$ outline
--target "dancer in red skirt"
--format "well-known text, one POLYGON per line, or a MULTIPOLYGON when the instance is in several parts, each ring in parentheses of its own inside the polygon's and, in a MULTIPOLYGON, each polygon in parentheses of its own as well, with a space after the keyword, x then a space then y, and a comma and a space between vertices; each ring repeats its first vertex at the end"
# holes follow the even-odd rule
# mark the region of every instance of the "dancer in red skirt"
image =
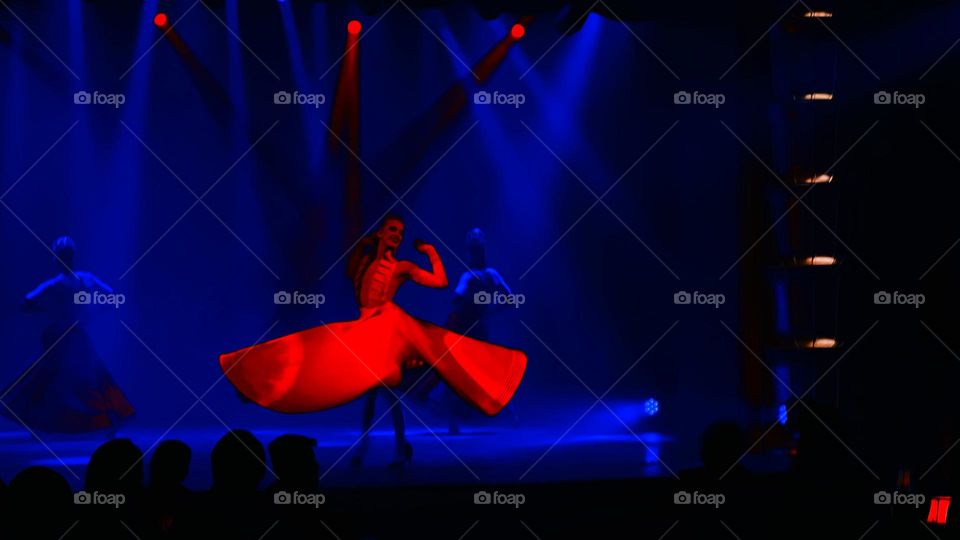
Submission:
MULTIPOLYGON (((225 375, 243 395, 262 406, 281 412, 292 413, 314 412, 344 404, 379 386, 395 387, 401 382, 404 368, 423 363, 433 368, 460 397, 488 415, 495 415, 509 402, 520 383, 526 367, 526 356, 523 352, 467 337, 410 316, 392 301, 398 289, 407 280, 429 287, 445 287, 448 281, 439 256, 430 244, 418 243, 417 249, 429 257, 432 270, 428 271, 411 262, 395 258, 404 234, 403 221, 392 215, 386 218, 377 232, 360 242, 350 259, 347 272, 353 280, 360 316, 357 320, 318 326, 220 356, 220 363, 225 375)), ((400 431, 397 438, 398 460, 408 460, 412 451, 400 431)))

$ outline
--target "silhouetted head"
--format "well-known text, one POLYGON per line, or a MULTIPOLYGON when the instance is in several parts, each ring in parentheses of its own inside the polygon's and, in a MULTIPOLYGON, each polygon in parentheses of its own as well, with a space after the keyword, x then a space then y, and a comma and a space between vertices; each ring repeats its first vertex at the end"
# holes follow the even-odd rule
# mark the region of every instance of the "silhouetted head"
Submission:
POLYGON ((385 218, 377 232, 375 233, 378 241, 383 243, 385 247, 389 249, 395 253, 403 239, 404 231, 404 222, 399 216, 391 214, 385 218))
POLYGON ((67 481, 57 472, 47 467, 33 466, 20 471, 12 480, 8 490, 7 499, 8 503, 3 509, 9 519, 0 526, 3 531, 0 535, 5 538, 62 538, 73 520, 75 511, 73 491, 67 481), (38 512, 42 514, 42 519, 38 519, 38 512))
POLYGON ((473 228, 467 234, 466 241, 469 263, 469 267, 474 268, 481 269, 486 267, 486 239, 482 230, 478 228, 473 228))
POLYGON ((266 456, 263 446, 255 436, 246 430, 232 430, 223 436, 216 444, 211 455, 211 461, 213 480, 213 489, 228 494, 243 494, 256 491, 265 474, 265 462, 266 456))
POLYGON ((745 449, 743 432, 735 422, 724 421, 715 423, 707 427, 702 436, 700 456, 706 469, 724 471, 734 466, 741 457, 745 449))
POLYGON ((46 508, 50 506, 66 506, 72 503, 72 491, 67 481, 58 473, 50 468, 39 466, 33 466, 20 471, 13 479, 9 487, 9 499, 11 503, 22 502, 38 508, 46 508))
POLYGON ((167 440, 158 445, 150 462, 151 484, 156 485, 179 485, 184 482, 188 474, 192 452, 189 446, 182 441, 174 440, 167 440))
POLYGON ((67 270, 72 271, 74 267, 74 259, 76 251, 76 246, 73 240, 68 236, 61 236, 54 241, 51 248, 55 256, 58 263, 66 268, 67 270))
POLYGON ((279 478, 280 483, 293 489, 314 489, 318 482, 319 466, 314 451, 316 447, 316 440, 302 435, 287 434, 279 437, 269 444, 269 451, 273 469, 279 478))
POLYGON ((113 439, 100 446, 91 456, 86 473, 85 488, 88 492, 98 491, 107 493, 122 494, 126 495, 128 499, 142 489, 144 476, 143 453, 130 439, 113 439))

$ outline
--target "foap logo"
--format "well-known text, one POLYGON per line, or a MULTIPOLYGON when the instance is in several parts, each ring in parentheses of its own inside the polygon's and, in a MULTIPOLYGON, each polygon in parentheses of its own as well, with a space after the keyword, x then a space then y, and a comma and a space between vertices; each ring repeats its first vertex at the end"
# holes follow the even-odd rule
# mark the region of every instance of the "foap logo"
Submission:
POLYGON ((326 503, 326 498, 324 494, 320 493, 303 493, 296 491, 292 493, 285 491, 279 491, 274 494, 274 504, 279 505, 295 505, 312 506, 316 508, 326 503))
POLYGON ((310 305, 316 308, 325 303, 325 295, 317 293, 304 293, 297 291, 290 293, 286 291, 279 291, 274 294, 274 303, 277 305, 310 305))
POLYGON ((725 303, 725 295, 721 293, 702 293, 698 291, 691 293, 684 291, 679 291, 674 294, 674 303, 678 305, 711 305, 718 309, 721 305, 725 303))
POLYGON ((879 291, 874 294, 874 303, 878 305, 906 305, 918 308, 925 303, 925 295, 918 293, 902 293, 898 291, 891 292, 883 291, 879 291))
POLYGON ((120 493, 103 493, 96 491, 92 493, 84 491, 74 492, 74 504, 79 505, 95 505, 112 506, 117 509, 126 502, 126 498, 124 494, 120 493))
POLYGON ((479 91, 474 94, 474 104, 479 105, 511 105, 518 108, 526 102, 525 94, 519 93, 512 94, 502 93, 496 90, 492 93, 485 91, 479 91))
POLYGON ((502 493, 495 490, 492 494, 485 491, 479 491, 474 493, 474 504, 479 505, 506 505, 513 506, 518 509, 520 505, 524 504, 526 499, 524 494, 520 493, 502 493))
POLYGON ((105 293, 97 291, 90 292, 86 291, 80 291, 74 294, 74 304, 79 305, 108 305, 117 308, 125 303, 125 295, 118 293, 105 293))
POLYGON ((917 508, 924 505, 926 498, 924 494, 914 494, 902 493, 895 491, 892 493, 884 491, 879 491, 874 494, 874 504, 879 505, 902 505, 913 506, 917 508))
POLYGON ((874 94, 874 104, 881 105, 906 105, 918 108, 925 103, 926 99, 924 94, 920 93, 902 93, 898 91, 891 92, 885 91, 879 91, 874 94))
POLYGON ((103 93, 96 91, 92 92, 84 91, 79 91, 74 93, 73 100, 75 105, 103 105, 112 106, 117 109, 126 102, 126 98, 124 94, 120 93, 113 94, 103 93))
POLYGON ((712 506, 718 508, 725 503, 726 499, 725 495, 721 493, 702 493, 696 490, 692 493, 684 491, 674 492, 674 504, 679 505, 697 505, 712 506))
POLYGON ((721 93, 702 93, 698 91, 691 92, 685 91, 679 91, 674 94, 674 104, 681 105, 709 105, 718 108, 725 103, 725 95, 721 93))
POLYGON ((301 105, 312 106, 317 109, 326 102, 326 98, 324 94, 320 93, 302 93, 298 91, 291 92, 283 91, 279 91, 274 94, 273 100, 275 105, 301 105))
POLYGON ((480 291, 474 294, 474 303, 478 305, 511 305, 516 308, 525 303, 525 295, 521 294, 507 294, 497 291, 492 292, 480 291))

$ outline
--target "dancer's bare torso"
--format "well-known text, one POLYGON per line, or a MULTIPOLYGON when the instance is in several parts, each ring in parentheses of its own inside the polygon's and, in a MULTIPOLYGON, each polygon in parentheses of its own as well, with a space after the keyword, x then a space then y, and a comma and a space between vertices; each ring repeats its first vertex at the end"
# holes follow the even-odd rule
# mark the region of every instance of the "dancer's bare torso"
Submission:
POLYGON ((372 262, 364 273, 361 283, 359 301, 361 310, 379 307, 387 303, 391 303, 398 289, 408 278, 421 285, 434 288, 446 286, 447 281, 442 263, 434 248, 426 247, 424 251, 430 259, 432 271, 425 270, 410 261, 397 260, 389 250, 372 262))

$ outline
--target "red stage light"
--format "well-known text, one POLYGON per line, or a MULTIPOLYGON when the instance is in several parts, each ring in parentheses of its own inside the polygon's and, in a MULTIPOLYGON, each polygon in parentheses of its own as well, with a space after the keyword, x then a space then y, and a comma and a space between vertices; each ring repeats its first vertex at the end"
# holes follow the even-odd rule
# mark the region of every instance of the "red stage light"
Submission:
POLYGON ((356 35, 360 33, 362 27, 361 23, 357 20, 351 20, 347 26, 348 33, 356 35))
POLYGON ((512 28, 510 33, 512 38, 518 40, 522 38, 525 34, 525 27, 521 24, 514 24, 512 28))
POLYGON ((168 18, 166 14, 162 12, 156 14, 153 20, 154 24, 158 27, 162 28, 168 25, 168 18))

